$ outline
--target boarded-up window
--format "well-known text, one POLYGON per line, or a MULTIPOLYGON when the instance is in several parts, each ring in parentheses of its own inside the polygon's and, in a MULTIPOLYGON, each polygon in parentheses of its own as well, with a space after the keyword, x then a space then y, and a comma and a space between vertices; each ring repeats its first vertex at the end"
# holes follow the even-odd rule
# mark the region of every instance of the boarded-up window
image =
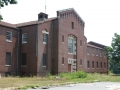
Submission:
POLYGON ((82 40, 80 40, 80 46, 82 46, 82 40))
POLYGON ((10 52, 6 52, 6 65, 11 65, 11 53, 10 52))
POLYGON ((62 64, 64 64, 64 57, 62 57, 62 64))
POLYGON ((104 68, 106 68, 106 63, 104 61, 104 68))
POLYGON ((94 68, 94 61, 92 61, 92 68, 94 68))
POLYGON ((46 66, 46 54, 43 54, 42 58, 43 64, 43 66, 46 66))
POLYGON ((26 65, 26 53, 22 53, 22 65, 26 65))
POLYGON ((102 68, 102 62, 100 62, 100 68, 102 68))
POLYGON ((71 28, 74 29, 74 22, 71 22, 71 28))
POLYGON ((98 62, 96 62, 96 68, 98 68, 98 62))
POLYGON ((82 59, 80 59, 80 65, 82 65, 82 59))
POLYGON ((64 42, 64 36, 62 36, 62 42, 64 42))
POLYGON ((90 68, 90 63, 91 62, 87 61, 87 68, 90 68))

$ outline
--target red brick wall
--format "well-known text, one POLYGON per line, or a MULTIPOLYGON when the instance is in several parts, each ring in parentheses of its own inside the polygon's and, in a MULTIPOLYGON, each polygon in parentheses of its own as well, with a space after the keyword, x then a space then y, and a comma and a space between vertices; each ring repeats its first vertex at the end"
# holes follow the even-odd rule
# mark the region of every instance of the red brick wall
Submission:
POLYGON ((36 49, 36 33, 37 25, 31 25, 33 26, 21 27, 20 38, 20 60, 19 64, 20 66, 20 70, 21 74, 26 75, 36 75, 37 73, 37 64, 36 49), (26 66, 22 66, 21 63, 21 61, 22 53, 26 53, 27 56, 26 61, 26 66), (22 35, 23 33, 27 33, 27 43, 23 44, 22 43, 22 35))
MULTIPOLYGON (((81 58, 84 62, 86 47, 86 40, 84 36, 84 28, 76 18, 77 17, 73 14, 69 15, 66 14, 66 16, 63 16, 59 18, 59 24, 58 28, 59 27, 58 42, 58 72, 67 72, 68 70, 68 58, 74 59, 73 56, 73 54, 68 54, 68 35, 70 35, 70 34, 75 36, 77 40, 77 46, 76 44, 77 48, 76 46, 77 49, 76 54, 77 66, 77 70, 84 69, 84 67, 83 69, 84 65, 80 66, 79 62, 81 58), (71 29, 71 22, 74 22, 74 30, 71 29), (64 65, 62 65, 62 57, 64 57, 64 65), (62 36, 64 36, 64 44, 62 41, 62 36), (82 46, 80 46, 80 40, 82 40, 82 46)), ((61 14, 60 12, 59 14, 61 14)))
POLYGON ((17 57, 16 59, 17 55, 17 52, 16 54, 17 48, 17 30, 14 29, 1 26, 0 27, 0 75, 1 73, 3 77, 5 74, 5 72, 10 72, 12 76, 13 75, 16 75, 16 63, 17 57), (11 66, 6 66, 6 52, 11 52, 11 66), (12 32, 12 42, 6 42, 6 32, 8 31, 12 32))
MULTIPOLYGON (((90 67, 91 68, 86 68, 86 71, 91 73, 95 72, 102 73, 107 73, 108 72, 108 68, 107 55, 105 58, 103 51, 102 52, 102 58, 100 55, 100 51, 98 51, 98 56, 96 56, 96 49, 94 54, 93 56, 92 53, 92 49, 90 49, 90 54, 88 55, 87 53, 87 61, 85 62, 89 61, 90 63, 90 67), (94 68, 92 68, 92 61, 94 61, 94 68), (102 62, 102 68, 100 68, 100 62, 102 62), (106 68, 104 68, 104 61, 106 64, 106 68), (98 62, 98 69, 96 63, 98 62)), ((95 49, 97 48, 93 48, 95 49)), ((87 67, 87 65, 85 66, 87 67)))

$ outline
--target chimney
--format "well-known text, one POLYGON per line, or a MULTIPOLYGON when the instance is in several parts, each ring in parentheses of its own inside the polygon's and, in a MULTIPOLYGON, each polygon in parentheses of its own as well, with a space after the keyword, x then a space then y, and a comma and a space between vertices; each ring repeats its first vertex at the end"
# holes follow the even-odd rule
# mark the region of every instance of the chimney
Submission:
POLYGON ((38 14, 38 21, 44 21, 42 20, 48 19, 48 14, 42 13, 42 12, 38 14))

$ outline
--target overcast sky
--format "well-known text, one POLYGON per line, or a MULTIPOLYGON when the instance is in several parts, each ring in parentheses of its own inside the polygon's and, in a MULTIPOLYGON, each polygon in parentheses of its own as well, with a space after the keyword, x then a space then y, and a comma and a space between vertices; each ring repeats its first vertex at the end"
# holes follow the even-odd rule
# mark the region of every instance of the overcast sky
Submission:
MULTIPOLYGON (((110 46, 111 44, 112 38, 114 35, 114 33, 116 33, 120 34, 120 0, 46 0, 46 7, 47 5, 46 13, 49 14, 49 17, 56 17, 56 11, 59 10, 70 8, 74 8, 76 11, 85 22, 85 36, 87 37, 87 41, 93 41, 101 44, 110 46)), ((18 23, 26 22, 30 21, 37 20, 37 17, 38 13, 43 12, 45 12, 45 0, 17 0, 18 2, 18 4, 14 5, 8 5, 1 9, 1 14, 2 14, 4 19, 3 21, 15 24, 18 23)))

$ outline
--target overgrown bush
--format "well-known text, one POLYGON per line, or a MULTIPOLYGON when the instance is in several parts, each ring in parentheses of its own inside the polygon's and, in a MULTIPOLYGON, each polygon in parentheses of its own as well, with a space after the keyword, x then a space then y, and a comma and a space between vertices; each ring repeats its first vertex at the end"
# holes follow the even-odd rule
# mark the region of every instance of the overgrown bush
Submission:
POLYGON ((87 75, 87 73, 81 70, 81 71, 74 72, 62 73, 59 74, 61 78, 62 77, 68 79, 72 79, 81 78, 85 78, 87 75))
POLYGON ((87 73, 81 70, 81 71, 76 72, 75 75, 77 78, 85 78, 87 75, 87 73))

